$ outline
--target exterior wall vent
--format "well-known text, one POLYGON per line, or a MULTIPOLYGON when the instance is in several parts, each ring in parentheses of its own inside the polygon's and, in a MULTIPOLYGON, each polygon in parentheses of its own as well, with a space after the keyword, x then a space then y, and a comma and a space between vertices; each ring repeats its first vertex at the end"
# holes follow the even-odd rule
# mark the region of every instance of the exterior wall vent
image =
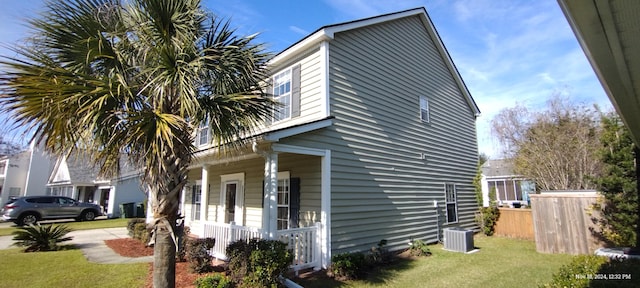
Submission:
POLYGON ((474 249, 473 232, 472 230, 468 230, 457 227, 452 228, 445 228, 443 232, 444 232, 444 249, 449 251, 462 252, 467 253, 474 249))

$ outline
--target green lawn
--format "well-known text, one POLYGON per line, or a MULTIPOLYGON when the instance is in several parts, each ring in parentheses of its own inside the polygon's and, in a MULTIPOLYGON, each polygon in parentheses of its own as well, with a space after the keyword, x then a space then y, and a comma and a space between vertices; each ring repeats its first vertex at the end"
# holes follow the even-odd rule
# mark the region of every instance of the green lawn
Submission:
POLYGON ((433 255, 429 257, 418 258, 414 260, 400 260, 395 264, 371 272, 365 280, 341 282, 323 279, 302 280, 296 281, 306 288, 313 287, 458 287, 536 287, 541 284, 549 282, 553 273, 557 272, 559 267, 570 262, 571 255, 549 254, 536 253, 534 241, 530 241, 505 238, 476 236, 474 240, 476 247, 480 248, 477 253, 467 254, 446 251, 442 249, 442 245, 430 245, 433 255))
MULTIPOLYGON (((53 223, 56 224, 63 224, 68 226, 73 230, 83 230, 105 228, 126 227, 129 219, 121 218, 117 218, 115 219, 107 219, 91 221, 83 222, 74 222, 74 221, 59 223, 53 223)), ((5 236, 12 235, 12 232, 18 230, 15 226, 7 228, 0 228, 0 236, 5 236)))
POLYGON ((51 252, 22 253, 20 249, 0 250, 0 282, 2 287, 21 287, 25 288, 54 287, 98 287, 102 288, 109 287, 140 287, 144 285, 149 267, 148 263, 126 264, 97 264, 88 262, 80 250, 71 250, 51 252))

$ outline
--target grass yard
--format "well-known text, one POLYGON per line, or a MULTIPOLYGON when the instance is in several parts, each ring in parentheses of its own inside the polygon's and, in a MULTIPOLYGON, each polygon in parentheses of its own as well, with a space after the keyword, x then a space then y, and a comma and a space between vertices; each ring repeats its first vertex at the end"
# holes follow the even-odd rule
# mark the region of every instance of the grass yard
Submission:
POLYGON ((437 287, 516 287, 520 288, 533 287, 549 282, 552 276, 561 266, 570 262, 571 255, 549 254, 536 253, 534 241, 520 240, 498 237, 487 237, 475 235, 474 243, 481 251, 471 254, 466 254, 446 251, 442 249, 443 245, 434 245, 430 246, 433 255, 429 257, 417 258, 413 260, 400 260, 394 264, 369 273, 368 277, 364 280, 340 282, 322 277, 318 279, 296 279, 295 281, 306 288, 313 287, 437 287))
POLYGON ((0 250, 0 282, 2 287, 21 287, 25 288, 54 287, 98 287, 102 288, 111 287, 143 287, 145 282, 148 269, 148 263, 127 264, 101 264, 89 263, 79 249, 51 252, 22 253, 20 249, 0 250))
MULTIPOLYGON (((62 224, 66 225, 73 230, 84 230, 104 228, 125 227, 127 226, 127 222, 131 219, 119 218, 113 219, 102 219, 93 221, 81 222, 76 222, 72 220, 69 222, 59 222, 53 223, 57 225, 62 224)), ((18 229, 14 226, 12 227, 4 228, 0 228, 0 236, 8 236, 12 235, 12 232, 18 229)), ((47 225, 46 223, 42 225, 47 225)))

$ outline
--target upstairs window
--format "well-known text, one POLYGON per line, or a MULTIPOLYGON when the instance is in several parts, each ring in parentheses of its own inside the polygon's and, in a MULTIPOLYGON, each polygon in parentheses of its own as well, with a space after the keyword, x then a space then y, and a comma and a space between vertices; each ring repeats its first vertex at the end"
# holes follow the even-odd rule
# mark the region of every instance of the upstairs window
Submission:
POLYGON ((276 107, 273 117, 273 122, 285 120, 291 117, 291 71, 292 70, 288 69, 274 76, 273 81, 273 96, 275 101, 281 105, 276 107))
POLYGON ((271 92, 276 102, 279 103, 274 112, 272 119, 272 123, 274 123, 296 117, 300 116, 301 104, 301 65, 297 64, 277 74, 273 77, 271 85, 272 85, 271 92))
POLYGON ((197 130, 196 141, 196 146, 201 146, 209 144, 211 135, 209 127, 209 122, 208 120, 201 123, 200 124, 197 130))
POLYGON ((430 114, 428 98, 424 96, 420 96, 420 119, 424 122, 429 123, 430 121, 430 114))

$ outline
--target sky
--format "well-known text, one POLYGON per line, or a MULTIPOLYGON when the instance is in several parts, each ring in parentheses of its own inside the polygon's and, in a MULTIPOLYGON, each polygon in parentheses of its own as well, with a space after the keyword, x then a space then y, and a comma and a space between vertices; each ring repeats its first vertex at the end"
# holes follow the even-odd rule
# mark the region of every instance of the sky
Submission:
MULTIPOLYGON (((543 110, 548 100, 554 95, 561 95, 576 103, 588 105, 596 104, 605 109, 611 109, 611 104, 570 27, 556 0, 357 0, 203 0, 203 5, 219 17, 228 18, 241 36, 259 33, 258 41, 265 43, 269 51, 278 53, 323 26, 424 6, 481 113, 476 122, 479 151, 494 159, 501 158, 499 144, 491 134, 491 120, 502 109, 522 105, 533 111, 543 110)), ((10 47, 28 35, 28 30, 24 25, 26 19, 35 17, 45 8, 42 0, 17 1, 11 0, 0 0, 2 7, 0 11, 0 44, 10 47)), ((0 55, 11 55, 9 51, 0 47, 0 55)))

